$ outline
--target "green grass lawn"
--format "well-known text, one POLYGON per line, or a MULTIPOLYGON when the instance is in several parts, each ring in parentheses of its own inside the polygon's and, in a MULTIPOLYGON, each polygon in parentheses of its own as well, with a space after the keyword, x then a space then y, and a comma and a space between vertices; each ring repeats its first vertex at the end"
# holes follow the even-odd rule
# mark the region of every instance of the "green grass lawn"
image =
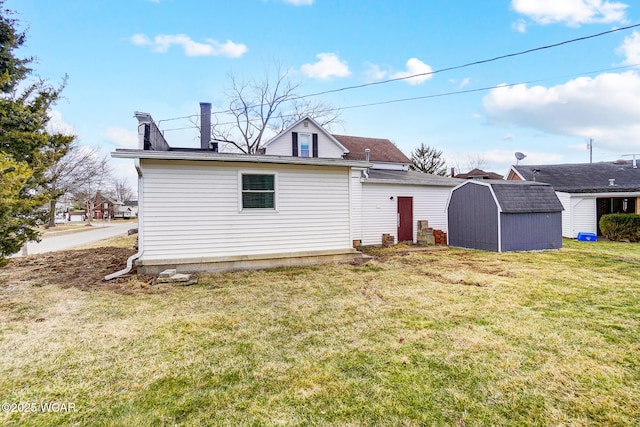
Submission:
POLYGON ((608 242, 586 243, 566 240, 562 251, 502 254, 454 249, 435 251, 376 250, 377 260, 363 266, 337 265, 200 275, 199 284, 189 287, 151 286, 130 295, 56 287, 43 281, 4 283, 0 269, 0 402, 73 402, 75 412, 0 413, 0 425, 352 425, 436 425, 459 426, 496 425, 640 425, 640 245, 608 242))

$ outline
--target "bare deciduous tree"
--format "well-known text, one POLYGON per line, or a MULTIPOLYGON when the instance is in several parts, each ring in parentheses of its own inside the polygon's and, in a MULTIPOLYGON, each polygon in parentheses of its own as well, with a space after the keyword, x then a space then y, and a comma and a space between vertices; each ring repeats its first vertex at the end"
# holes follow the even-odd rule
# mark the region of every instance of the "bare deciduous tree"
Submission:
POLYGON ((452 165, 454 169, 456 174, 461 173, 465 173, 469 172, 474 169, 481 169, 487 166, 487 161, 482 153, 472 154, 463 157, 457 156, 453 156, 449 161, 450 165, 452 165))
POLYGON ((319 125, 328 130, 332 130, 333 126, 341 126, 342 128, 343 123, 341 119, 341 110, 326 103, 318 100, 312 101, 307 101, 299 99, 294 99, 291 104, 290 110, 286 112, 278 112, 276 119, 270 127, 275 133, 279 133, 299 120, 305 117, 312 117, 319 125))
POLYGON ((339 123, 340 110, 319 101, 307 101, 299 96, 297 92, 300 87, 300 83, 295 83, 290 79, 289 70, 284 70, 281 65, 276 63, 273 67, 268 67, 262 80, 244 81, 230 74, 231 87, 226 94, 229 100, 228 115, 217 115, 212 118, 212 140, 213 140, 246 154, 254 154, 258 152, 265 138, 265 134, 271 132, 275 134, 301 118, 308 115, 324 127, 339 123))
POLYGON ((88 225, 91 225, 91 222, 94 217, 95 202, 95 198, 98 191, 106 186, 110 179, 111 175, 111 170, 108 161, 106 157, 100 159, 96 157, 97 161, 93 163, 89 169, 91 169, 91 173, 89 177, 78 185, 71 191, 74 202, 78 204, 82 204, 86 208, 88 225))
POLYGON ((74 141, 70 146, 68 151, 56 164, 49 168, 48 173, 48 186, 51 196, 49 204, 49 218, 48 227, 55 227, 55 207, 58 200, 63 195, 76 192, 98 179, 97 175, 103 176, 108 174, 108 158, 105 156, 99 157, 96 149, 80 146, 74 141))
POLYGON ((134 192, 127 179, 125 178, 112 178, 112 187, 110 193, 113 197, 119 201, 124 202, 132 199, 134 192))

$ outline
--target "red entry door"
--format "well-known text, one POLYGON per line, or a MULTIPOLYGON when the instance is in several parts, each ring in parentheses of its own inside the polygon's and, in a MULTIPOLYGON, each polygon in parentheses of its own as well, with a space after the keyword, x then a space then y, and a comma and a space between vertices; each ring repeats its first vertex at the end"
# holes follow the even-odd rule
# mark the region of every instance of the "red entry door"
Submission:
POLYGON ((397 229, 398 242, 413 242, 413 197, 397 197, 398 212, 397 215, 398 231, 397 229))

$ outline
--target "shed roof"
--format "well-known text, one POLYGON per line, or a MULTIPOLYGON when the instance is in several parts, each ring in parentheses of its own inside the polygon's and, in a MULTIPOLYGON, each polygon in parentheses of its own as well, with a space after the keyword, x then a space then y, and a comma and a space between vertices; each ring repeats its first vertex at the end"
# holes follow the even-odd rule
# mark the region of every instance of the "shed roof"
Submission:
POLYGON ((530 213, 559 212, 564 209, 554 190, 549 184, 523 181, 485 180, 479 181, 473 180, 469 180, 461 185, 481 185, 490 187, 500 208, 501 212, 506 213, 530 213))
POLYGON ((572 164, 546 165, 522 165, 512 166, 519 176, 528 181, 544 182, 552 185, 556 191, 575 193, 599 193, 640 191, 640 168, 633 168, 632 161, 624 161, 572 164), (611 179, 615 180, 613 185, 609 185, 611 179))
POLYGON ((375 162, 386 162, 410 164, 411 160, 394 144, 388 139, 360 137, 356 136, 332 135, 336 139, 350 151, 345 155, 345 159, 350 160, 365 160, 365 149, 370 149, 370 161, 375 162))

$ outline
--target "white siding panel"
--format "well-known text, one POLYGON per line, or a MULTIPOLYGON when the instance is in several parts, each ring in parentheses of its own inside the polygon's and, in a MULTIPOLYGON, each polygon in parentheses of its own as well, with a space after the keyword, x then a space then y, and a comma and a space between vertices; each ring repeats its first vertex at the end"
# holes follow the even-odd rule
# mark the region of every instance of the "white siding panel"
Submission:
POLYGON ((153 161, 145 160, 143 164, 144 194, 144 253, 141 260, 253 255, 323 250, 337 250, 350 248, 349 229, 349 167, 321 167, 286 165, 269 165, 202 162, 153 161), (277 174, 277 210, 240 210, 239 171, 277 174))
POLYGON ((569 193, 555 192, 562 205, 564 209, 562 212, 562 237, 574 237, 572 234, 572 222, 571 197, 569 193))
POLYGON ((351 177, 351 231, 353 240, 362 240, 362 188, 363 186, 360 180, 362 173, 360 170, 353 170, 351 177))
POLYGON ((271 155, 292 156, 292 132, 305 133, 318 133, 318 157, 325 158, 342 158, 343 150, 338 146, 321 130, 316 127, 311 123, 309 123, 309 127, 305 128, 302 122, 300 123, 269 144, 266 148, 266 154, 271 155))
POLYGON ((448 232, 446 206, 451 188, 411 185, 374 184, 364 182, 362 196, 362 244, 367 245, 380 244, 382 233, 388 233, 394 235, 397 242, 397 197, 413 197, 413 236, 415 241, 417 237, 417 220, 428 220, 430 227, 448 232))
POLYGON ((596 199, 592 197, 590 198, 575 195, 571 197, 571 206, 573 221, 572 237, 577 237, 578 232, 588 232, 597 233, 596 214, 596 199))

